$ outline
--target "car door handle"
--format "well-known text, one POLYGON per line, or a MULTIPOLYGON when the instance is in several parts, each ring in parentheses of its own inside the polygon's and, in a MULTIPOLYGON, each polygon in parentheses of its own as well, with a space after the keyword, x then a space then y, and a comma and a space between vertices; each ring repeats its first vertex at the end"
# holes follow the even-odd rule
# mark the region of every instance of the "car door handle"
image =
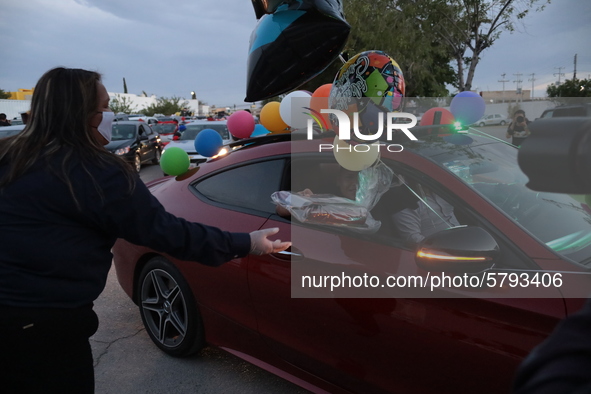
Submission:
POLYGON ((295 248, 293 246, 287 249, 287 250, 275 253, 272 253, 272 256, 282 260, 288 260, 295 261, 304 259, 304 256, 299 249, 295 248))

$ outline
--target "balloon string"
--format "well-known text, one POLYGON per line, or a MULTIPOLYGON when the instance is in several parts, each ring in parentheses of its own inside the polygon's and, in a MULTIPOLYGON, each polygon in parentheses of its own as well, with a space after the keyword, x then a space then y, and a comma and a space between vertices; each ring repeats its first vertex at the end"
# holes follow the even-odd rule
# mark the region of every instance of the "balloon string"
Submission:
POLYGON ((346 61, 342 55, 343 54, 339 54, 339 58, 342 62, 344 65, 346 62, 346 61))

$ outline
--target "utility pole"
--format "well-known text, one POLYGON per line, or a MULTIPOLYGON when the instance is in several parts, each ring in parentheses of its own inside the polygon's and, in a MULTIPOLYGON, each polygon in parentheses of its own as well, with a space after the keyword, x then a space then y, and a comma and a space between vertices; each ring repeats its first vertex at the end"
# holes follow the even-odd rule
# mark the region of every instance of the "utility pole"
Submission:
POLYGON ((535 77, 534 79, 535 73, 531 73, 533 74, 528 74, 532 77, 531 78, 527 80, 532 82, 532 86, 531 97, 533 100, 534 94, 534 85, 535 77))
POLYGON ((501 74, 502 78, 503 79, 497 81, 500 82, 501 82, 503 87, 502 94, 502 103, 504 103, 504 99, 505 83, 510 81, 508 80, 506 80, 505 77, 506 73, 502 73, 504 74, 501 74))
MULTIPOLYGON (((520 95, 521 97, 521 102, 522 100, 522 93, 521 82, 523 82, 521 79, 522 73, 515 73, 517 74, 512 74, 518 78, 512 82, 516 83, 516 94, 520 95)), ((519 102, 519 97, 518 100, 519 102)))
POLYGON ((565 76, 563 75, 565 74, 560 71, 565 67, 555 67, 553 68, 560 70, 558 71, 560 72, 552 74, 555 76, 557 75, 558 76, 558 80, 557 85, 560 85, 561 83, 561 76, 565 76))
POLYGON ((577 58, 577 54, 575 54, 574 59, 574 65, 573 80, 576 80, 576 74, 577 58))

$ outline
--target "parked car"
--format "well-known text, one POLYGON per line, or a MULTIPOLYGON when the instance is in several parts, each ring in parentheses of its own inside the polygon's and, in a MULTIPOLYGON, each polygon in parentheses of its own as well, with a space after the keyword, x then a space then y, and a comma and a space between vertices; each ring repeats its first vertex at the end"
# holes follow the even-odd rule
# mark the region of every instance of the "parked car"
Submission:
POLYGON ((482 127, 492 125, 504 125, 510 123, 510 119, 508 119, 505 115, 499 114, 489 114, 491 115, 486 115, 472 125, 478 125, 476 126, 482 127))
POLYGON ((0 127, 0 139, 3 138, 18 134, 19 133, 24 129, 25 125, 26 124, 20 124, 0 127))
POLYGON ((162 147, 160 138, 158 134, 152 130, 153 129, 144 122, 130 121, 122 121, 118 122, 114 122, 112 128, 112 139, 110 143, 105 146, 107 150, 129 161, 138 173, 141 169, 141 164, 149 161, 155 164, 159 163, 162 151, 162 147))
POLYGON ((201 155, 196 151, 194 142, 198 133, 205 129, 212 129, 218 132, 222 138, 223 142, 227 143, 231 141, 230 134, 227 127, 227 121, 217 121, 213 122, 204 120, 198 120, 185 124, 185 129, 177 140, 173 140, 166 145, 166 149, 173 147, 178 147, 186 151, 190 158, 191 163, 195 164, 203 162, 207 160, 207 158, 201 155))
POLYGON ((547 109, 542 113, 541 118, 564 117, 569 117, 573 116, 578 117, 591 117, 591 103, 581 103, 583 104, 568 105, 558 106, 554 108, 547 109))
POLYGON ((371 214, 382 223, 377 233, 359 233, 360 225, 341 220, 333 225, 301 222, 278 216, 270 197, 274 191, 311 189, 315 193, 330 193, 338 167, 331 149, 318 151, 320 146, 333 144, 333 137, 308 141, 288 135, 270 135, 234 142, 228 154, 200 164, 198 172, 184 178, 167 177, 147 184, 154 195, 172 214, 229 231, 245 232, 277 226, 280 230, 276 237, 294 243, 287 251, 271 255, 239 257, 217 268, 178 259, 119 239, 113 249, 115 266, 121 287, 137 305, 147 331, 156 346, 173 357, 191 354, 209 343, 315 392, 414 393, 509 393, 515 370, 522 359, 553 330, 559 320, 581 308, 583 300, 567 293, 575 288, 569 280, 579 280, 581 294, 589 294, 589 275, 560 276, 564 282, 551 284, 560 272, 588 273, 591 262, 591 210, 567 195, 534 192, 524 187, 527 180, 518 167, 516 147, 470 132, 460 135, 444 136, 432 135, 401 143, 405 150, 381 149, 381 161, 409 184, 418 196, 428 189, 452 204, 461 226, 433 234, 417 246, 400 239, 388 224, 390 217, 406 203, 401 196, 411 187, 399 184, 384 194, 371 214), (442 271, 451 278, 496 279, 489 287, 461 285, 430 289, 384 286, 383 277, 422 278, 441 277, 442 271), (320 283, 327 278, 356 278, 360 281, 335 289, 320 283), (363 277, 378 278, 380 284, 362 286, 363 277), (316 273, 313 285, 303 279, 308 272, 316 273), (531 287, 515 285, 514 277, 529 283, 531 287), (549 279, 543 286, 533 282, 542 277, 549 279), (502 277, 514 279, 501 284, 502 277), (417 253, 429 249, 429 255, 417 253))
POLYGON ((141 121, 145 122, 150 125, 156 124, 159 122, 157 118, 153 117, 145 116, 129 116, 128 119, 130 121, 141 121))
POLYGON ((168 143, 172 141, 175 134, 178 130, 178 123, 171 121, 159 121, 159 123, 152 125, 152 129, 159 134, 162 142, 163 147, 167 145, 168 143))

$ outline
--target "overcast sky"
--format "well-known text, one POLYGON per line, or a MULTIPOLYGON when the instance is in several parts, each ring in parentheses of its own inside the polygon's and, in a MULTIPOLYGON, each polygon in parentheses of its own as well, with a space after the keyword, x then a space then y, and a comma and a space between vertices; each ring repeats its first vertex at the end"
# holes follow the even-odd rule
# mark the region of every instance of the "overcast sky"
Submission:
MULTIPOLYGON (((109 92, 122 92, 124 76, 130 93, 140 94, 144 92, 162 97, 176 96, 186 98, 194 91, 199 99, 216 106, 243 106, 246 89, 246 66, 250 35, 257 23, 250 0, 0 0, 0 34, 3 52, 0 70, 0 88, 9 91, 33 87, 44 72, 55 66, 77 67, 95 70, 103 74, 105 86, 109 92)), ((540 97, 548 84, 559 79, 554 73, 563 72, 562 79, 572 78, 574 54, 578 54, 577 75, 581 79, 591 75, 591 51, 588 40, 591 35, 591 0, 553 0, 544 11, 530 15, 514 34, 503 32, 499 40, 483 54, 473 85, 480 90, 502 90, 501 74, 505 73, 505 90, 514 89, 520 72, 524 89, 531 89, 531 73, 535 74, 535 96, 540 97)))

